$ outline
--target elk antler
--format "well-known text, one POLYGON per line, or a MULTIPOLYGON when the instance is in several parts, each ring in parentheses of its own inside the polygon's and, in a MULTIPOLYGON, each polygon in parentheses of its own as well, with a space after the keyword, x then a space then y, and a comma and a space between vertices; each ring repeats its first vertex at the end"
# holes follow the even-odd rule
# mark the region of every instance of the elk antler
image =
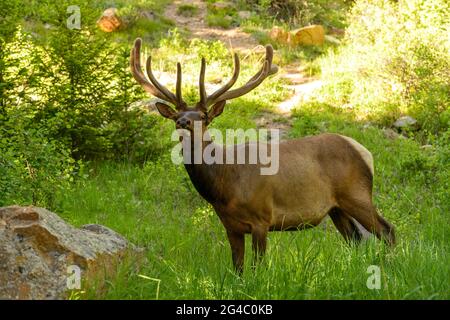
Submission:
POLYGON ((175 95, 157 81, 152 72, 151 63, 151 55, 147 60, 146 64, 147 74, 150 81, 146 78, 142 71, 140 60, 140 52, 142 41, 140 38, 137 38, 131 51, 130 63, 131 71, 134 77, 143 87, 146 91, 155 96, 161 99, 171 103, 175 106, 177 110, 185 110, 187 105, 182 99, 181 88, 181 82, 182 76, 180 63, 177 64, 177 74, 176 91, 176 95, 175 95))
POLYGON ((241 96, 256 88, 266 78, 270 75, 274 74, 278 71, 278 67, 276 65, 272 65, 273 53, 273 49, 271 45, 266 45, 266 56, 262 68, 250 79, 241 87, 230 91, 229 90, 235 83, 239 77, 240 65, 239 58, 237 54, 234 55, 234 72, 232 78, 222 87, 209 96, 206 95, 204 80, 205 76, 205 60, 202 58, 202 63, 199 82, 200 92, 200 101, 197 106, 204 111, 207 111, 208 107, 220 101, 233 99, 241 96))

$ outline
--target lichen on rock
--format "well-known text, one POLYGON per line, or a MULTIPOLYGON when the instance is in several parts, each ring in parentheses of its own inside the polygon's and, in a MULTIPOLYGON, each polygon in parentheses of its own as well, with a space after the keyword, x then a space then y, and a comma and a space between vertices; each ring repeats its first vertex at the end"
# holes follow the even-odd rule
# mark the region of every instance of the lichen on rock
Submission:
POLYGON ((66 298, 68 273, 69 268, 74 266, 80 270, 82 280, 87 283, 91 279, 100 276, 112 275, 118 263, 126 254, 139 251, 123 237, 109 228, 99 225, 87 225, 80 228, 76 228, 67 223, 57 215, 43 208, 33 207, 8 206, 0 209, 0 299, 61 299, 66 298))

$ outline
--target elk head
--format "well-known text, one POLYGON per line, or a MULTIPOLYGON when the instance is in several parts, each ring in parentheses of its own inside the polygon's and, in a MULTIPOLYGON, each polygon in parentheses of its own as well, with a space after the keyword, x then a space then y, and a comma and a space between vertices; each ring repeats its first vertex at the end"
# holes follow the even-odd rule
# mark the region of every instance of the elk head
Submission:
POLYGON ((201 61, 201 69, 199 79, 199 85, 200 101, 193 106, 189 106, 183 101, 181 92, 182 80, 181 64, 177 62, 177 70, 176 93, 174 94, 158 82, 152 72, 151 55, 147 60, 146 65, 147 79, 142 71, 140 60, 140 51, 142 42, 140 38, 135 40, 134 46, 131 51, 131 56, 130 63, 133 76, 142 86, 147 92, 158 98, 167 102, 173 106, 160 102, 156 102, 156 107, 161 115, 168 119, 172 119, 176 124, 177 129, 182 129, 193 130, 195 121, 201 121, 204 129, 211 123, 213 119, 221 114, 227 101, 242 96, 257 87, 266 78, 270 75, 275 74, 278 70, 277 66, 272 64, 273 54, 273 49, 270 45, 266 46, 266 56, 262 68, 240 88, 230 90, 237 80, 240 72, 240 64, 238 55, 234 53, 234 70, 232 78, 223 86, 210 95, 207 95, 205 88, 205 76, 206 62, 203 57, 201 61))

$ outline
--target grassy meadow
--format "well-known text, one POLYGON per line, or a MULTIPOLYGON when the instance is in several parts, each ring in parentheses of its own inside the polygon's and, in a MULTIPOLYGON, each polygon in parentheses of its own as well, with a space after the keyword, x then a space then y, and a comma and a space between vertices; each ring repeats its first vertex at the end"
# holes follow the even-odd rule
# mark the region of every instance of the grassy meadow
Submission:
MULTIPOLYGON (((121 265, 117 276, 110 280, 102 290, 91 286, 82 297, 116 299, 366 299, 449 299, 449 220, 448 175, 442 173, 448 164, 446 159, 437 157, 436 150, 423 151, 417 143, 407 139, 387 140, 380 129, 374 127, 364 128, 362 124, 317 106, 310 106, 295 111, 294 126, 290 135, 296 137, 319 132, 318 124, 327 126, 326 131, 344 134, 356 138, 373 152, 375 163, 375 176, 374 199, 379 210, 396 228, 398 243, 392 250, 372 237, 358 247, 348 246, 329 220, 324 228, 319 227, 299 232, 273 232, 269 234, 268 251, 262 264, 254 270, 250 267, 251 255, 251 240, 247 235, 245 272, 240 278, 232 270, 230 249, 224 229, 214 211, 195 191, 183 167, 173 165, 168 154, 157 161, 135 166, 124 163, 103 163, 92 166, 90 178, 76 182, 70 190, 65 190, 57 196, 58 213, 75 225, 98 223, 113 228, 137 245, 145 248, 146 261, 137 265, 130 261, 121 265), (367 288, 368 268, 371 264, 381 268, 381 288, 372 290, 367 288)), ((224 118, 235 117, 242 108, 237 104, 225 110, 224 118)))
MULTIPOLYGON (((251 239, 246 237, 245 269, 241 278, 233 271, 230 250, 224 228, 211 206, 198 195, 183 167, 171 163, 171 135, 174 124, 153 112, 131 109, 133 102, 149 98, 131 77, 128 67, 128 53, 135 36, 143 37, 146 55, 152 54, 156 69, 175 75, 177 60, 183 63, 183 96, 190 104, 198 100, 197 83, 201 55, 208 59, 206 82, 221 82, 232 74, 232 58, 224 42, 201 39, 187 40, 187 30, 177 28, 175 22, 164 19, 164 9, 171 1, 116 1, 120 12, 131 17, 129 28, 110 35, 79 32, 74 39, 87 46, 73 49, 87 55, 85 69, 66 49, 59 35, 72 36, 64 29, 42 27, 53 18, 41 18, 43 7, 38 4, 24 21, 15 18, 19 31, 13 38, 5 34, 15 34, 0 25, 6 50, 0 68, 6 68, 0 82, 7 83, 0 92, 0 205, 34 205, 47 207, 75 226, 97 223, 113 229, 144 250, 142 260, 125 259, 118 266, 117 274, 98 284, 92 284, 72 293, 71 299, 450 299, 450 110, 450 94, 447 58, 449 45, 444 33, 449 30, 445 1, 434 0, 435 7, 417 1, 396 11, 394 2, 356 1, 352 8, 346 1, 331 1, 337 5, 329 8, 320 1, 310 1, 308 16, 280 20, 262 7, 250 6, 244 1, 234 1, 237 8, 253 11, 249 19, 241 22, 234 7, 229 13, 210 11, 207 24, 229 28, 239 26, 263 44, 270 42, 266 34, 273 25, 291 27, 321 22, 328 28, 348 28, 346 36, 337 36, 342 44, 328 43, 319 48, 295 48, 275 43, 275 63, 283 67, 294 63, 302 66, 305 76, 321 79, 325 84, 307 101, 302 101, 292 110, 288 138, 293 139, 325 132, 335 132, 354 138, 372 152, 375 161, 374 200, 379 212, 396 227, 397 245, 392 249, 371 237, 358 246, 347 245, 330 220, 318 227, 296 232, 269 232, 267 255, 255 269, 251 268, 251 239), (420 130, 387 136, 387 130, 395 119, 404 114, 413 115, 422 125, 420 130), (387 20, 406 26, 400 30, 415 38, 402 46, 392 46, 396 40, 384 27, 387 20), (369 266, 378 266, 381 271, 380 289, 368 288, 369 266), (140 21, 135 10, 154 10, 155 21, 140 21), (95 57, 99 51, 108 70, 101 75, 95 57), (14 50, 25 43, 27 51, 20 56, 14 50), (372 13, 376 9, 379 14, 360 19, 366 11, 372 13), (54 68, 61 71, 62 76, 51 74, 54 68), (55 63, 51 69, 44 68, 50 61, 55 63), (25 73, 33 63, 32 75, 25 73), (368 41, 361 30, 368 30, 368 41), (431 35, 442 42, 431 42, 431 35)), ((276 105, 290 96, 285 79, 276 74, 244 97, 228 102, 224 113, 211 124, 217 129, 256 128, 262 115, 276 112, 276 105)), ((252 53, 241 57, 241 75, 237 85, 242 84, 260 68, 261 54, 252 53)), ((107 4, 97 1, 95 6, 80 0, 81 5, 97 16, 107 4)), ((179 8, 180 15, 197 15, 199 9, 188 4, 179 8)), ((208 9, 216 1, 208 0, 208 9)))

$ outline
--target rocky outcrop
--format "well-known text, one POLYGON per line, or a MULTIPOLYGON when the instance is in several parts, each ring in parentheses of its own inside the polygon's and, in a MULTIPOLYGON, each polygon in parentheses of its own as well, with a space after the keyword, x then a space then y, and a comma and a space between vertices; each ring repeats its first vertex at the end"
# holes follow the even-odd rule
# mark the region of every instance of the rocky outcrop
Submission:
POLYGON ((311 25, 291 32, 291 45, 323 45, 325 38, 325 31, 322 25, 311 25))
POLYGON ((119 17, 118 12, 116 8, 109 8, 105 10, 100 18, 97 22, 97 24, 100 29, 105 32, 112 32, 117 30, 121 27, 123 23, 121 18, 119 17))
POLYGON ((69 285, 68 281, 86 283, 95 278, 112 275, 118 262, 127 255, 136 252, 135 247, 127 242, 127 240, 112 230, 100 225, 86 225, 80 228, 75 228, 53 213, 43 208, 11 206, 0 208, 0 299, 62 299, 66 297, 67 289, 80 289, 69 285), (74 279, 77 275, 75 271, 80 271, 80 279, 74 279))
POLYGON ((287 44, 289 39, 289 33, 280 27, 275 26, 270 30, 269 35, 269 37, 274 41, 281 44, 287 44))
POLYGON ((416 119, 410 116, 403 116, 399 118, 393 123, 393 127, 400 131, 405 131, 407 130, 412 131, 416 131, 420 129, 420 126, 416 119))
POLYGON ((251 12, 249 11, 240 11, 237 13, 239 18, 242 20, 246 20, 250 18, 251 16, 251 12))
POLYGON ((291 31, 287 31, 281 28, 276 26, 271 29, 269 33, 269 37, 274 41, 281 44, 287 44, 291 46, 321 45, 323 45, 325 38, 325 31, 322 25, 312 25, 306 27, 291 31))

